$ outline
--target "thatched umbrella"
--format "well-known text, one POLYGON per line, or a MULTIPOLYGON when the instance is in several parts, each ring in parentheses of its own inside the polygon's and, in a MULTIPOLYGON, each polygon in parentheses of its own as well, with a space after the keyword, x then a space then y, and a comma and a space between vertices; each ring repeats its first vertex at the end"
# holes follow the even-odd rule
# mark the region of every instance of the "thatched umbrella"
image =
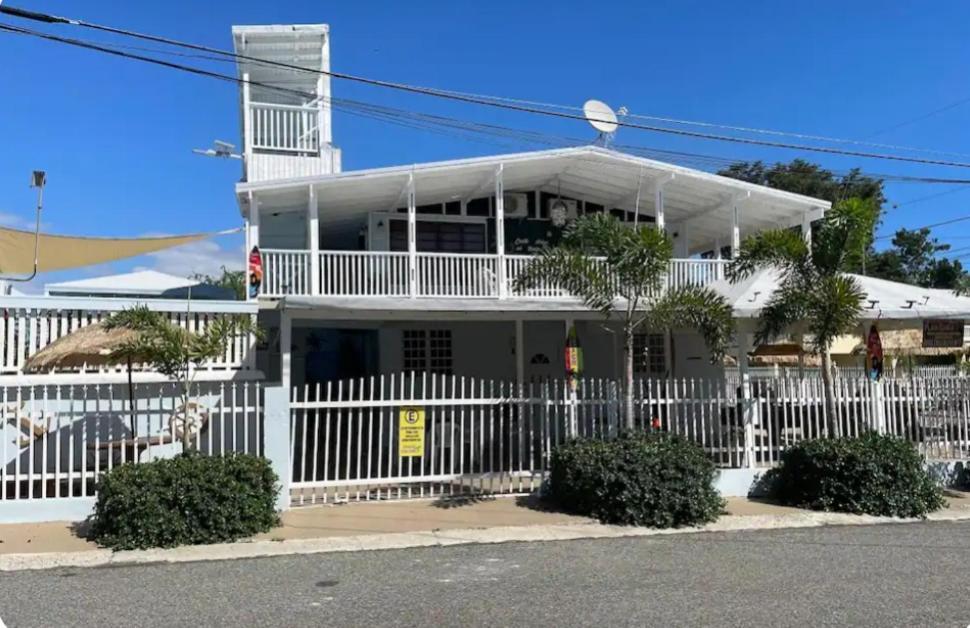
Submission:
POLYGON ((133 437, 136 431, 133 400, 132 362, 139 361, 139 357, 126 350, 138 337, 141 331, 121 326, 108 327, 102 322, 83 327, 60 338, 32 356, 25 362, 25 369, 31 371, 44 371, 59 367, 104 366, 126 364, 128 376, 130 424, 133 437))

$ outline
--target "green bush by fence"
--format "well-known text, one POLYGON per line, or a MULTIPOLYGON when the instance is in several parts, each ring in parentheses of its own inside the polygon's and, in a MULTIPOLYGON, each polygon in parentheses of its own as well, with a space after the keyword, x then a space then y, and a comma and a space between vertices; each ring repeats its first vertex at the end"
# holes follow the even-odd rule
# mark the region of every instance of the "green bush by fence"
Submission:
POLYGON ((215 458, 191 452, 172 458, 137 464, 123 464, 106 473, 99 484, 96 506, 91 525, 91 537, 99 544, 116 550, 212 543, 232 541, 268 530, 278 522, 275 503, 278 488, 277 477, 266 459, 244 454, 232 454, 215 458))
POLYGON ((594 517, 605 523, 649 526, 663 528, 697 525, 716 520, 725 505, 714 485, 717 469, 697 445, 682 438, 665 434, 627 433, 613 440, 573 440, 558 447, 552 452, 548 498, 564 510, 594 517))
POLYGON ((785 504, 817 510, 900 517, 921 517, 946 505, 942 491, 925 470, 924 461, 914 445, 901 439, 871 432, 857 438, 835 438, 802 441, 782 453, 779 466, 767 474, 767 483, 773 496, 785 504))

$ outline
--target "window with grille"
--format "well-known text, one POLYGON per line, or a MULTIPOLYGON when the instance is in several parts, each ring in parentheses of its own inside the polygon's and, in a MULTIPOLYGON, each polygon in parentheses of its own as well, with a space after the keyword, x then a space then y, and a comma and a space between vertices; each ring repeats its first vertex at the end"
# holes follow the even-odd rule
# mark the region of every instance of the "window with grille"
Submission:
POLYGON ((436 374, 451 374, 453 370, 453 355, 451 330, 404 330, 403 335, 403 367, 406 372, 428 372, 436 374))
POLYGON ((642 333, 634 335, 634 372, 643 375, 664 375, 666 365, 665 352, 665 340, 663 334, 651 334, 642 333))

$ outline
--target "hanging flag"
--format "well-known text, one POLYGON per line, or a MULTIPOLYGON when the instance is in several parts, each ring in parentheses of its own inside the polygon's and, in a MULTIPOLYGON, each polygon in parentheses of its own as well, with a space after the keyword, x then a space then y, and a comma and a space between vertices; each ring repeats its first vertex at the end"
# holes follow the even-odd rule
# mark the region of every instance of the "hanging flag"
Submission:
POLYGON ((249 255, 248 268, 249 284, 249 296, 254 299, 258 298, 263 278, 263 268, 260 251, 258 247, 254 246, 249 255))
POLYGON ((879 333, 875 324, 871 324, 866 345, 866 370, 868 377, 872 380, 877 381, 882 378, 883 370, 883 360, 884 356, 879 333))

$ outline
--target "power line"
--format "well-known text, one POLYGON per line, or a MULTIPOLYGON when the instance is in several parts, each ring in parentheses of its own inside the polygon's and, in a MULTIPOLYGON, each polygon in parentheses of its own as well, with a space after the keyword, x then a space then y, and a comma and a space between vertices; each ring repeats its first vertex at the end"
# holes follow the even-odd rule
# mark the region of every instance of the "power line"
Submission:
MULTIPOLYGON (((485 124, 436 115, 399 109, 358 101, 331 97, 327 100, 334 108, 351 114, 412 128, 469 139, 468 133, 497 136, 507 140, 515 140, 521 143, 536 143, 554 146, 568 146, 585 144, 583 139, 540 133, 491 124, 485 124), (444 129, 433 128, 435 124, 448 128, 444 129)), ((118 48, 146 50, 145 48, 96 43, 86 40, 58 36, 13 26, 0 24, 0 31, 36 36, 41 38, 162 66, 228 82, 254 85, 279 92, 311 99, 317 97, 314 93, 243 79, 230 75, 126 52, 118 48)), ((664 159, 677 158, 711 167, 723 168, 739 161, 739 159, 631 145, 620 145, 616 147, 632 153, 664 159)), ((970 185, 970 179, 960 179, 877 173, 860 173, 866 176, 885 180, 904 182, 959 184, 970 185)), ((849 174, 835 171, 836 175, 845 176, 849 174)))
MULTIPOLYGON (((970 220, 970 214, 953 219, 941 222, 906 229, 910 231, 916 231, 924 229, 932 229, 938 227, 965 221, 970 220)), ((895 233, 894 234, 884 235, 875 237, 874 240, 881 240, 894 237, 895 233)))
POLYGON ((877 131, 866 136, 867 138, 886 133, 929 118, 962 105, 970 102, 970 97, 959 100, 924 114, 877 131))
MULTIPOLYGON (((970 163, 938 159, 929 159, 882 153, 876 153, 753 139, 632 123, 624 120, 617 122, 618 126, 647 131, 701 139, 764 146, 781 149, 797 150, 932 165, 966 168, 970 168, 970 163)), ((273 65, 306 73, 308 68, 295 65, 250 57, 219 49, 158 36, 92 23, 77 19, 55 16, 7 6, 0 6, 0 13, 46 23, 75 25, 120 35, 227 56, 236 59, 273 65)), ((587 120, 583 115, 541 109, 533 105, 524 105, 497 101, 424 87, 368 78, 340 72, 312 70, 317 73, 345 80, 412 93, 448 99, 456 101, 564 119, 587 120)), ((37 32, 37 36, 58 41, 57 37, 37 32)), ((167 63, 156 58, 155 62, 163 65, 167 63)))
POLYGON ((924 201, 943 196, 965 191, 970 188, 965 186, 919 197, 895 204, 896 207, 898 207, 920 203, 924 201))

